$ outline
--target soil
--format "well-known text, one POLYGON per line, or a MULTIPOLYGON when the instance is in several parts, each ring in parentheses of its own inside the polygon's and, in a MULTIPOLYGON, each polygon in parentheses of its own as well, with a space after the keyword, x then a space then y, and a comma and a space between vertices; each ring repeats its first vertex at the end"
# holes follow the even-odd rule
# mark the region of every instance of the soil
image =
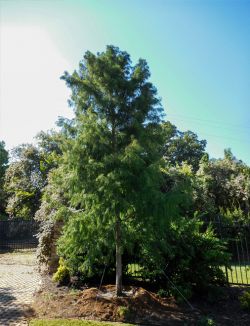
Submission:
POLYGON ((200 321, 206 317, 212 318, 217 325, 246 326, 250 326, 250 313, 243 310, 240 306, 238 298, 245 288, 241 287, 228 287, 222 289, 223 295, 212 303, 207 301, 203 298, 197 299, 193 299, 190 303, 193 308, 185 303, 178 304, 173 297, 167 298, 161 298, 154 293, 140 287, 128 286, 124 288, 124 296, 117 298, 115 295, 115 285, 105 285, 99 289, 94 287, 77 290, 66 287, 58 287, 49 277, 45 277, 41 290, 37 293, 33 307, 38 318, 75 318, 95 320, 129 322, 144 325, 204 325, 200 321))

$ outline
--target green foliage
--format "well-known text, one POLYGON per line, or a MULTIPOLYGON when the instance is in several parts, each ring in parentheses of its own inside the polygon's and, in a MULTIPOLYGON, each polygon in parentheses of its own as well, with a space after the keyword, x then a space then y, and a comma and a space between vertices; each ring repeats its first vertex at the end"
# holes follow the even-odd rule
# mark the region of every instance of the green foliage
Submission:
POLYGON ((164 153, 164 157, 168 164, 175 166, 177 164, 182 165, 180 164, 186 163, 190 165, 194 171, 198 171, 200 161, 204 154, 205 154, 206 140, 199 140, 197 135, 191 131, 182 132, 178 130, 174 125, 168 121, 163 124, 166 137, 165 140, 164 153))
POLYGON ((157 292, 157 295, 162 298, 165 298, 169 296, 169 291, 168 291, 165 289, 161 289, 163 288, 159 289, 157 292))
POLYGON ((8 155, 8 151, 5 148, 5 143, 2 141, 0 141, 0 177, 3 178, 4 174, 8 164, 8 159, 9 159, 8 155))
POLYGON ((119 306, 117 309, 117 314, 119 317, 124 319, 125 320, 129 320, 132 316, 133 313, 132 312, 130 308, 131 307, 123 306, 119 306))
MULTIPOLYGON (((87 52, 79 65, 79 69, 71 74, 65 72, 62 78, 70 88, 72 92, 70 103, 76 116, 71 120, 60 118, 61 134, 40 135, 40 145, 43 149, 39 166, 40 172, 47 176, 41 205, 35 217, 43 222, 39 248, 40 259, 44 261, 49 254, 54 224, 59 220, 64 222, 63 233, 57 244, 59 256, 63 257, 72 275, 80 275, 84 278, 100 277, 106 265, 112 274, 115 269, 115 254, 118 250, 123 256, 123 270, 127 271, 132 263, 138 263, 145 278, 158 283, 161 288, 170 288, 172 281, 187 298, 197 291, 204 292, 212 285, 221 284, 225 281, 221 266, 227 264, 228 256, 225 252, 225 244, 215 237, 211 227, 205 228, 198 219, 212 219, 220 212, 227 219, 234 219, 236 215, 240 215, 239 219, 245 219, 249 212, 250 174, 249 168, 227 151, 224 160, 210 160, 204 151, 206 142, 190 131, 180 133, 172 123, 162 121, 162 108, 155 88, 149 81, 150 73, 146 62, 141 60, 133 66, 127 53, 109 45, 105 52, 96 54, 87 52)), ((28 189, 20 188, 23 196, 28 194, 28 189)))
POLYGON ((233 225, 234 223, 238 223, 238 225, 250 224, 250 212, 246 213, 244 213, 242 209, 237 207, 232 207, 231 209, 227 208, 227 209, 220 208, 220 216, 221 222, 229 225, 233 225))
POLYGON ((250 312, 250 290, 246 290, 239 298, 240 302, 242 308, 250 312))
POLYGON ((207 302, 212 304, 216 303, 221 300, 226 300, 227 298, 227 296, 224 290, 225 290, 225 288, 216 286, 217 285, 213 285, 208 287, 208 291, 205 298, 207 302))
POLYGON ((221 285, 225 283, 225 277, 220 267, 228 264, 229 257, 225 252, 225 245, 215 236, 210 226, 206 230, 202 231, 202 223, 195 219, 189 220, 182 218, 171 223, 171 228, 166 232, 164 240, 156 236, 153 240, 153 242, 141 247, 141 251, 140 255, 141 259, 140 265, 144 267, 144 277, 150 279, 163 287, 170 287, 172 292, 175 296, 179 297, 179 291, 187 298, 191 296, 194 292, 204 293, 208 291, 209 286, 219 284, 221 285), (173 284, 178 288, 176 289, 173 284))
POLYGON ((200 326, 216 326, 216 324, 212 318, 206 316, 202 316, 200 320, 199 320, 197 325, 200 326))
POLYGON ((64 137, 63 133, 59 133, 52 130, 47 132, 46 133, 42 131, 36 137, 36 138, 38 145, 40 157, 40 170, 41 170, 43 174, 48 175, 49 171, 52 169, 57 167, 59 158, 62 154, 62 152, 61 148, 63 145, 64 137))
POLYGON ((5 210, 6 202, 6 194, 3 188, 4 182, 5 173, 8 166, 8 161, 9 157, 8 156, 8 152, 5 148, 5 143, 2 141, 0 141, 0 214, 4 214, 5 210))
POLYGON ((64 260, 61 258, 60 257, 59 264, 58 268, 56 272, 53 276, 53 281, 57 282, 61 285, 65 285, 69 284, 70 280, 70 274, 69 270, 65 264, 64 260))
POLYGON ((183 284, 179 284, 176 286, 171 286, 169 285, 167 286, 171 288, 169 292, 175 298, 177 303, 181 304, 185 302, 192 297, 194 293, 193 292, 192 285, 187 283, 186 284, 182 283, 183 284))
POLYGON ((5 189, 8 195, 8 198, 6 211, 11 216, 27 218, 31 218, 39 206, 39 200, 42 188, 43 188, 45 180, 44 176, 40 170, 40 158, 38 149, 31 145, 25 144, 27 145, 22 145, 14 149, 12 153, 13 161, 9 166, 6 172, 5 179, 5 189))
POLYGON ((7 170, 5 176, 5 190, 8 196, 6 212, 11 216, 26 218, 31 218, 39 208, 41 201, 42 192, 47 183, 47 178, 49 171, 56 167, 61 152, 59 146, 61 139, 59 134, 51 132, 46 133, 42 132, 37 136, 38 142, 38 147, 30 144, 24 144, 17 147, 12 151, 12 161, 7 170))
POLYGON ((79 271, 87 277, 100 273, 100 267, 114 262, 114 251, 119 247, 121 251, 132 251, 131 237, 144 239, 148 230, 157 222, 166 219, 166 195, 161 192, 160 187, 162 180, 161 168, 165 162, 161 159, 164 134, 161 125, 162 108, 154 87, 148 80, 150 75, 148 67, 144 60, 140 60, 135 66, 131 65, 129 55, 112 46, 108 46, 106 52, 95 55, 89 52, 85 53, 84 60, 80 62, 79 71, 72 74, 65 73, 63 78, 72 91, 71 103, 75 111, 75 119, 71 127, 74 131, 75 136, 70 139, 65 147, 62 162, 67 180, 67 194, 71 211, 65 217, 65 222, 64 232, 58 243, 58 251, 65 259, 74 272, 79 271), (118 231, 114 232, 118 227, 121 235, 118 240, 118 231))
POLYGON ((238 209, 239 219, 250 219, 248 217, 250 210, 249 201, 250 203, 250 168, 241 161, 237 160, 232 154, 230 150, 226 150, 224 159, 205 161, 201 163, 199 171, 197 173, 197 180, 199 180, 199 186, 197 190, 204 194, 204 199, 206 198, 207 202, 214 207, 214 216, 220 212, 233 212, 238 209))

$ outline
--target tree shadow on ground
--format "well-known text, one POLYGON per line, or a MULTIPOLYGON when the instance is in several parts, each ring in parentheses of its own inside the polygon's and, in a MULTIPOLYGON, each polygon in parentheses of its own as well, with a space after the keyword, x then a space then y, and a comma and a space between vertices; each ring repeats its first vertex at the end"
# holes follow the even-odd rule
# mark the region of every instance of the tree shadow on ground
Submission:
POLYGON ((16 298, 11 292, 12 290, 13 289, 6 287, 2 288, 0 288, 0 304, 3 303, 7 303, 5 304, 13 302, 16 298))
POLYGON ((16 322, 20 321, 21 319, 26 318, 34 317, 35 313, 33 309, 28 305, 20 303, 15 303, 16 297, 11 293, 12 289, 7 287, 6 287, 4 288, 0 288, 0 324, 1 326, 3 321, 5 326, 6 325, 11 325, 16 322))

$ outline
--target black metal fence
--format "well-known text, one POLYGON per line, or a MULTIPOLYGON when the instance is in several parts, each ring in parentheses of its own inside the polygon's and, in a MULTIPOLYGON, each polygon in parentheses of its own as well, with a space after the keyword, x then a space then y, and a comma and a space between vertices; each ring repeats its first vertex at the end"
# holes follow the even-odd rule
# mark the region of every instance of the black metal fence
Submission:
POLYGON ((226 275, 229 284, 250 285, 250 225, 243 225, 239 223, 229 224, 231 225, 220 223, 222 222, 213 223, 217 236, 226 241, 227 247, 227 251, 231 254, 230 264, 229 262, 230 268, 222 267, 222 268, 226 275))
POLYGON ((36 236, 39 230, 39 223, 33 219, 29 220, 24 220, 20 218, 13 219, 5 220, 0 220, 0 250, 27 249, 31 249, 36 247, 38 243, 38 240, 36 236))
MULTIPOLYGON (((220 221, 216 222, 211 222, 213 228, 217 237, 224 241, 226 245, 226 249, 230 256, 229 267, 221 266, 221 268, 225 274, 228 284, 243 285, 250 285, 250 224, 246 225, 243 225, 239 223, 225 224, 220 221)), ((129 264, 127 274, 131 277, 137 279, 141 278, 142 269, 139 262, 129 264)), ((205 229, 210 223, 204 223, 204 231, 205 229)))

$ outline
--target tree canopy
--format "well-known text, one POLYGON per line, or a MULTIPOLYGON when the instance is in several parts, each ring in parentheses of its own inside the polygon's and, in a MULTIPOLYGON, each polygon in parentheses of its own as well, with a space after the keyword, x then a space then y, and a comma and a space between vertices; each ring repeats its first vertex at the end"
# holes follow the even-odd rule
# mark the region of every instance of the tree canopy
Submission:
POLYGON ((166 137, 163 156, 168 163, 172 165, 187 163, 192 167, 194 171, 198 171, 200 161, 204 154, 205 154, 206 140, 198 140, 198 136, 192 131, 187 131, 183 132, 177 129, 174 125, 168 121, 163 124, 166 133, 166 137))
POLYGON ((47 183, 47 178, 49 171, 57 166, 57 158, 61 155, 60 144, 60 135, 54 132, 42 132, 37 136, 38 146, 30 144, 23 144, 17 147, 12 150, 12 160, 5 172, 4 181, 4 189, 7 199, 7 203, 6 212, 13 217, 19 217, 28 219, 34 217, 35 212, 37 211, 41 203, 41 198, 43 190, 47 183))

